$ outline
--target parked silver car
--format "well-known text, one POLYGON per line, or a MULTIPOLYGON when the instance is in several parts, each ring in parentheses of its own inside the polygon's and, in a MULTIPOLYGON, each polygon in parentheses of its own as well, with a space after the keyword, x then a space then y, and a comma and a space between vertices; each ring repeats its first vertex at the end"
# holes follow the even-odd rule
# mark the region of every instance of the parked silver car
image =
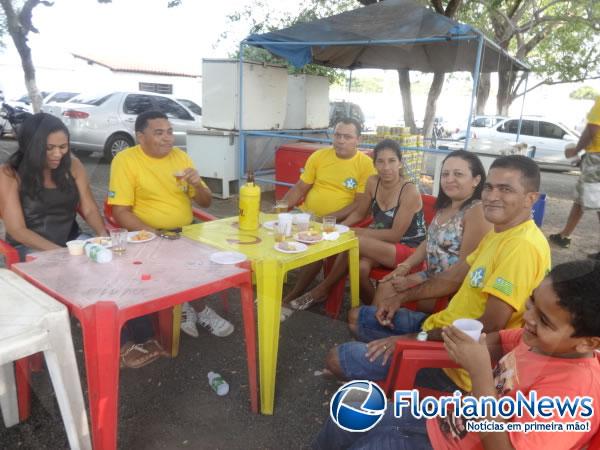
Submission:
POLYGON ((111 160, 116 153, 135 144, 134 124, 137 116, 141 113, 148 110, 158 110, 165 113, 173 126, 176 146, 185 149, 186 145, 186 131, 192 129, 202 129, 201 120, 174 98, 164 95, 155 94, 147 92, 111 92, 100 94, 82 94, 63 104, 50 103, 43 106, 42 110, 61 118, 68 128, 71 136, 71 145, 73 149, 94 152, 103 152, 106 159, 111 160))

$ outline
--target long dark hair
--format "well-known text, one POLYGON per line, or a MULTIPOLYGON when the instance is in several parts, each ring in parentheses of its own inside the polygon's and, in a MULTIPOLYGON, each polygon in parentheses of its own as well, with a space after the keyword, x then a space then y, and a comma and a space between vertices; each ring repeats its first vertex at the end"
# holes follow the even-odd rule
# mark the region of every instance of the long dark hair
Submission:
MULTIPOLYGON (((475 200, 481 199, 481 195, 486 178, 485 170, 481 161, 478 156, 470 152, 463 150, 459 150, 449 153, 443 161, 442 166, 450 158, 457 157, 467 162, 471 173, 472 177, 480 176, 480 180, 478 184, 475 188, 471 197, 464 201, 460 209, 465 208, 475 200)), ((434 210, 439 210, 451 205, 452 201, 443 190, 441 187, 441 176, 440 178, 440 185, 438 191, 438 196, 434 205, 434 210)))
MULTIPOLYGON (((47 161, 47 140, 49 135, 55 132, 61 131, 65 133, 69 142, 70 137, 68 129, 61 120, 47 113, 38 113, 25 120, 18 136, 18 150, 7 160, 8 167, 18 176, 21 192, 32 198, 37 198, 43 187, 43 170, 47 161)), ((67 152, 62 158, 59 165, 56 169, 51 170, 51 177, 57 188, 64 191, 74 189, 74 180, 70 172, 71 164, 70 152, 67 152)))

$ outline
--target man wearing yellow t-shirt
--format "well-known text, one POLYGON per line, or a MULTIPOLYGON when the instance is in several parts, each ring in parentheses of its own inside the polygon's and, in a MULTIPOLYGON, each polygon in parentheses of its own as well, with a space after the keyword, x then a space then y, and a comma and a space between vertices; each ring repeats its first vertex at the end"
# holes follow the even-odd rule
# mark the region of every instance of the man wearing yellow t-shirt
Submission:
MULTIPOLYGON (((354 201, 357 196, 364 195, 366 184, 369 176, 376 174, 372 159, 363 153, 358 151, 358 145, 360 141, 361 125, 357 120, 350 118, 344 118, 337 123, 334 129, 333 140, 333 147, 329 147, 318 150, 309 157, 299 181, 287 192, 283 199, 290 206, 295 206, 304 198, 301 209, 317 216, 335 216, 338 223, 343 221, 354 208, 354 201)), ((316 276, 321 267, 321 262, 304 266, 294 287, 283 299, 285 304, 303 293, 316 276)), ((284 308, 282 318, 290 313, 290 309, 284 308)))
MULTIPOLYGON (((550 269, 550 249, 544 236, 531 218, 531 208, 537 199, 540 180, 540 170, 532 159, 518 155, 500 157, 492 164, 482 192, 482 201, 486 220, 494 225, 494 229, 487 234, 473 253, 444 272, 411 290, 397 291, 393 278, 380 284, 375 299, 375 306, 364 306, 351 311, 349 316, 350 328, 362 342, 345 343, 329 352, 327 368, 340 378, 377 380, 385 378, 397 339, 415 339, 418 331, 420 340, 441 340, 441 329, 459 318, 473 318, 482 322, 484 333, 521 326, 526 301, 550 269), (411 311, 401 306, 408 301, 443 297, 456 292, 446 309, 430 315, 420 311, 411 311)), ((420 386, 439 390, 470 389, 470 381, 461 370, 427 369, 419 373, 416 383, 420 386)))
MULTIPOLYGON (((174 139, 172 126, 164 113, 157 111, 146 111, 138 116, 135 123, 135 131, 139 145, 124 150, 116 155, 111 166, 108 201, 112 208, 113 215, 119 225, 129 230, 149 230, 155 232, 160 229, 177 229, 193 222, 192 201, 205 208, 211 204, 211 192, 199 175, 190 157, 179 148, 173 147, 174 139)), ((181 330, 194 337, 198 337, 196 322, 207 328, 215 335, 221 337, 231 334, 234 329, 233 325, 221 317, 210 308, 206 307, 198 313, 186 302, 182 307, 181 330)))
MULTIPOLYGON (((600 198, 589 199, 594 201, 584 201, 584 189, 591 184, 600 183, 600 97, 597 97, 594 105, 587 116, 587 123, 585 128, 581 135, 579 140, 575 147, 566 149, 565 154, 568 158, 577 156, 580 151, 585 150, 581 165, 581 174, 576 185, 576 195, 566 223, 564 227, 559 233, 549 235, 550 242, 564 248, 569 248, 571 241, 570 236, 576 227, 583 215, 584 209, 596 210, 599 219, 600 221, 600 198)), ((600 260, 600 252, 588 256, 594 259, 600 260)), ((597 194, 592 197, 599 197, 597 194)))

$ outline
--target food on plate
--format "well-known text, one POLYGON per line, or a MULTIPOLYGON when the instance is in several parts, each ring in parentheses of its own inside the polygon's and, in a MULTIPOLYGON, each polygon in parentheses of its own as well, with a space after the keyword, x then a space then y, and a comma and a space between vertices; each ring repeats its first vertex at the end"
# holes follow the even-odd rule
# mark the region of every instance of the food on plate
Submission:
POLYGON ((285 251, 296 251, 297 249, 296 245, 292 242, 284 242, 286 241, 278 243, 278 247, 279 249, 285 251))
POLYGON ((133 241, 144 241, 152 238, 154 234, 150 232, 145 230, 142 230, 138 232, 138 233, 131 237, 132 242, 133 241))
POLYGON ((306 231, 300 232, 298 234, 298 239, 304 241, 310 242, 314 242, 318 241, 322 239, 321 233, 317 231, 308 230, 310 231, 306 231))
POLYGON ((111 241, 110 237, 94 237, 90 239, 86 242, 91 242, 105 247, 111 245, 111 241))

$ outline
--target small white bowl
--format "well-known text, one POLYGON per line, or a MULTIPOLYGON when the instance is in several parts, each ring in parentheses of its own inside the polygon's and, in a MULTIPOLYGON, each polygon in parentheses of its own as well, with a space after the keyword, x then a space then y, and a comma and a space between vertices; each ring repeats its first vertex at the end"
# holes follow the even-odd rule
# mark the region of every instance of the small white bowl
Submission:
POLYGON ((84 247, 85 241, 83 240, 71 240, 73 241, 68 241, 66 244, 70 255, 75 256, 79 256, 84 254, 84 247))

